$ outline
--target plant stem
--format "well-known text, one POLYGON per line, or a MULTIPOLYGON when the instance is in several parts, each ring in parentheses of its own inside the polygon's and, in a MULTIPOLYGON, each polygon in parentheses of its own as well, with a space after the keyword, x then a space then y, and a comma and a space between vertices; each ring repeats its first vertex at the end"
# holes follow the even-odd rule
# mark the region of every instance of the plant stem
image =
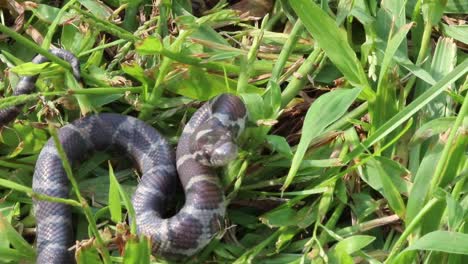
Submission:
POLYGON ((406 228, 399 238, 395 243, 385 262, 383 263, 390 263, 394 260, 396 255, 403 245, 403 244, 407 238, 414 230, 422 220, 425 215, 436 205, 439 200, 438 198, 432 198, 422 209, 411 222, 406 228))
POLYGON ((300 92, 304 85, 307 80, 307 75, 309 74, 316 68, 324 53, 320 48, 316 48, 308 57, 303 63, 294 76, 282 93, 282 109, 300 92))
POLYGON ((428 194, 433 193, 438 186, 444 174, 443 173, 447 168, 449 158, 451 149, 453 148, 455 139, 458 133, 458 129, 462 124, 465 116, 468 112, 468 95, 466 95, 458 115, 451 129, 446 143, 444 147, 440 158, 435 169, 434 175, 433 175, 431 183, 431 190, 428 194))
POLYGON ((267 14, 263 20, 261 26, 260 33, 255 36, 247 56, 241 56, 241 61, 242 65, 241 67, 241 71, 238 77, 237 88, 237 93, 245 93, 248 82, 251 72, 253 68, 253 63, 255 62, 259 47, 264 35, 264 29, 267 23, 269 17, 267 14))
POLYGON ((52 202, 61 203, 69 205, 76 207, 81 207, 80 203, 72 199, 68 199, 50 196, 34 192, 31 188, 21 185, 15 182, 4 179, 0 179, 0 186, 13 190, 25 193, 33 198, 40 200, 42 200, 52 202))
POLYGON ((56 96, 88 94, 89 95, 100 95, 119 94, 123 94, 127 92, 137 93, 141 93, 143 89, 140 85, 139 87, 100 87, 96 88, 82 89, 78 90, 70 89, 64 91, 60 91, 42 92, 23 95, 13 96, 2 98, 0 100, 0 109, 12 106, 26 103, 32 101, 37 100, 38 97, 43 96, 56 96))
POLYGON ((299 38, 301 33, 303 32, 304 26, 300 20, 298 19, 294 25, 289 35, 289 37, 284 45, 278 58, 272 70, 272 74, 266 90, 270 88, 272 81, 277 83, 280 78, 283 71, 286 63, 296 44, 299 38))
POLYGON ((68 9, 78 1, 76 0, 71 0, 63 6, 57 14, 56 16, 49 27, 47 33, 41 46, 45 49, 49 49, 50 48, 52 39, 55 32, 60 21, 68 9))
MULTIPOLYGON (((66 61, 59 58, 53 55, 46 50, 39 46, 34 42, 26 38, 7 27, 1 24, 0 25, 0 31, 4 33, 15 40, 20 43, 27 48, 32 50, 37 53, 42 55, 52 62, 57 64, 71 72, 72 68, 71 65, 66 61)), ((98 85, 102 86, 106 86, 106 84, 90 75, 86 73, 82 72, 81 75, 85 78, 91 80, 98 85)))
MULTIPOLYGON (((160 98, 163 91, 161 85, 166 77, 168 72, 169 72, 171 63, 172 63, 172 59, 168 57, 164 57, 163 61, 161 63, 156 81, 153 87, 149 98, 144 98, 145 102, 143 106, 142 110, 139 115, 139 119, 146 120, 150 117, 152 112, 156 107, 157 102, 160 98)), ((181 49, 182 45, 185 40, 192 32, 191 30, 182 30, 177 38, 171 46, 170 49, 171 52, 178 51, 181 49)))
POLYGON ((104 49, 122 44, 127 42, 128 41, 123 39, 119 39, 102 45, 100 45, 92 49, 90 49, 80 53, 77 57, 79 57, 79 58, 94 52, 99 50, 103 50, 104 49))
MULTIPOLYGON (((423 34, 421 45, 416 62, 416 66, 420 66, 424 61, 426 57, 426 54, 430 43, 430 39, 432 31, 432 25, 430 21, 426 21, 423 34)), ((412 76, 408 81, 403 90, 403 92, 400 97, 400 109, 404 106, 404 102, 406 102, 406 100, 414 85, 417 79, 416 76, 412 76)))

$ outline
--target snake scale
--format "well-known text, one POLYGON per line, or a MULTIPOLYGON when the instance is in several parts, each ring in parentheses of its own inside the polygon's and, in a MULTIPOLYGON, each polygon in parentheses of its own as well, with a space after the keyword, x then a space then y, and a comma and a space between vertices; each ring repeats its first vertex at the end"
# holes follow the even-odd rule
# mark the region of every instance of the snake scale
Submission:
MULTIPOLYGON (((110 113, 103 113, 84 117, 60 128, 58 132, 60 142, 71 164, 75 166, 86 158, 90 152, 112 150, 126 155, 134 161, 142 176, 134 194, 132 200, 136 215, 136 221, 138 232, 151 238, 153 254, 167 258, 179 259, 191 256, 204 247, 223 226, 226 207, 222 187, 213 167, 225 165, 237 155, 236 138, 245 126, 246 108, 242 101, 234 95, 222 94, 211 100, 198 109, 184 128, 178 143, 175 162, 172 148, 164 137, 152 127, 134 117, 110 113), (173 216, 166 218, 165 207, 177 184, 177 173, 185 193, 185 205, 173 216)), ((69 248, 73 245, 71 209, 68 205, 33 199, 37 223, 37 263, 70 263, 73 259, 73 255, 69 248)), ((49 139, 41 151, 37 160, 33 178, 33 191, 55 197, 67 198, 69 193, 68 180, 53 140, 49 139)), ((72 67, 75 78, 80 79, 78 60, 70 53, 61 49, 53 49, 51 53, 69 62, 72 67)), ((21 77, 14 95, 33 92, 37 76, 21 77)), ((9 123, 20 113, 21 105, 0 110, 0 127, 9 123)), ((39 54, 33 59, 33 63, 42 63, 48 60, 39 54)))

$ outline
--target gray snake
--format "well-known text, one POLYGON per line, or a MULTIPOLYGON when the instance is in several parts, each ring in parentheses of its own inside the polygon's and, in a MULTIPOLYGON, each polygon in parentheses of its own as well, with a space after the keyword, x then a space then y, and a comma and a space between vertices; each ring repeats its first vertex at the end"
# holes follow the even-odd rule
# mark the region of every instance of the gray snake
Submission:
MULTIPOLYGON (((245 106, 238 97, 228 94, 222 94, 211 100, 198 109, 184 128, 178 143, 175 162, 172 148, 164 137, 152 127, 133 117, 109 113, 96 114, 79 119, 59 129, 59 138, 68 159, 72 165, 78 165, 90 152, 111 150, 125 154, 134 161, 142 176, 132 199, 138 232, 151 238, 153 253, 171 259, 179 259, 191 256, 207 245, 223 225, 226 206, 222 187, 218 178, 212 167, 225 165, 237 155, 236 138, 245 126, 246 112, 245 106), (173 216, 165 219, 165 210, 168 199, 174 192, 177 181, 177 173, 185 193, 185 205, 173 216)), ((69 249, 73 244, 71 213, 71 208, 65 204, 33 199, 37 223, 37 263, 69 263, 74 257, 69 249)), ((67 198, 69 193, 68 180, 53 140, 49 139, 39 154, 33 177, 33 191, 55 197, 67 198)), ((55 55, 69 62, 72 66, 75 78, 80 79, 78 60, 70 53, 60 49, 50 50, 55 55)), ((22 77, 13 95, 33 92, 37 76, 22 77)), ((21 105, 0 110, 0 128, 12 120, 20 113, 21 105)), ((48 60, 39 54, 32 62, 41 63, 48 60)))

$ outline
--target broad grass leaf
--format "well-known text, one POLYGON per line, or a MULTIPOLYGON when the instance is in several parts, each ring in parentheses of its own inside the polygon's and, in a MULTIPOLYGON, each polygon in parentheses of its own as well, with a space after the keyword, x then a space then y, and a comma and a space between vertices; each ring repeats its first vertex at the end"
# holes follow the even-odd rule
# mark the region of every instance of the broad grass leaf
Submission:
MULTIPOLYGON (((299 168, 299 172, 300 174, 302 170, 305 170, 315 168, 340 167, 344 165, 341 163, 341 159, 337 158, 331 158, 333 159, 312 160, 302 160, 302 161, 299 168)), ((282 160, 275 161, 268 164, 267 165, 267 166, 276 167, 281 167, 290 168, 291 164, 291 160, 282 159, 282 160)))
POLYGON ((326 216, 334 199, 333 200, 334 187, 336 180, 336 179, 332 182, 332 186, 325 191, 322 195, 318 206, 317 221, 321 222, 326 216))
POLYGON ((335 21, 316 4, 312 1, 306 0, 297 0, 289 2, 290 4, 307 29, 317 42, 320 47, 324 50, 326 54, 336 67, 342 72, 345 77, 352 85, 364 88, 363 95, 368 99, 372 98, 374 94, 367 80, 367 77, 362 66, 355 53, 349 44, 347 37, 345 32, 337 26, 335 21))
POLYGON ((412 25, 412 23, 402 26, 401 28, 390 40, 386 48, 380 70, 375 101, 371 105, 370 113, 373 121, 372 125, 375 130, 383 124, 396 113, 398 101, 397 103, 396 89, 393 89, 394 85, 388 76, 390 67, 393 60, 394 55, 404 40, 412 25))
POLYGON ((265 117, 268 118, 276 118, 279 113, 280 113, 281 109, 281 89, 277 83, 273 81, 270 81, 268 85, 269 85, 269 89, 268 90, 264 95, 264 99, 265 117))
POLYGON ((131 76, 142 83, 144 85, 153 85, 154 81, 151 80, 143 68, 135 62, 131 62, 133 63, 126 63, 121 65, 121 70, 122 68, 123 72, 131 76))
POLYGON ((17 255, 29 260, 32 261, 36 256, 35 250, 32 247, 15 229, 7 220, 1 213, 0 215, 0 233, 3 233, 11 245, 15 249, 19 251, 15 252, 9 252, 13 256, 17 255))
POLYGON ((312 203, 311 205, 304 207, 297 212, 296 218, 297 226, 302 229, 304 229, 316 222, 319 208, 316 203, 312 203))
POLYGON ((404 177, 410 173, 405 168, 395 161, 389 158, 377 156, 369 160, 365 166, 362 171, 361 178, 375 190, 384 193, 384 188, 383 183, 378 175, 380 170, 383 170, 388 178, 392 183, 399 193, 407 196, 411 190, 412 184, 408 181, 404 180, 404 177))
POLYGON ((242 53, 239 51, 226 51, 224 52, 214 52, 206 55, 210 56, 208 57, 210 58, 206 60, 209 61, 221 61, 226 60, 233 59, 241 55, 242 53))
MULTIPOLYGON (((78 103, 81 114, 84 116, 95 109, 93 107, 89 100, 90 96, 83 94, 75 94, 75 97, 78 103)), ((79 90, 84 89, 69 71, 65 71, 65 86, 69 88, 71 90, 79 90)))
POLYGON ((134 62, 132 63, 126 63, 121 65, 121 69, 127 74, 131 76, 142 83, 143 88, 143 92, 142 94, 143 98, 147 98, 148 97, 148 93, 149 87, 155 86, 154 85, 154 81, 149 78, 145 72, 145 71, 141 66, 134 62))
POLYGON ((334 263, 338 264, 347 263, 355 263, 350 255, 365 247, 374 241, 376 237, 361 235, 356 236, 352 236, 339 241, 329 253, 328 255, 330 259, 328 263, 334 263))
POLYGON ((468 70, 468 59, 466 59, 451 72, 429 89, 414 100, 405 108, 391 118, 377 130, 351 152, 346 156, 345 161, 348 161, 362 153, 367 148, 373 145, 392 132, 399 127, 410 118, 418 111, 430 102, 436 97, 443 92, 446 86, 451 84, 466 73, 468 70))
MULTIPOLYGON (((197 67, 191 66, 188 70, 180 73, 173 77, 165 84, 167 89, 173 92, 190 98, 204 101, 222 93, 236 93, 237 81, 234 80, 221 75, 209 73, 197 67)), ((246 87, 246 92, 256 94, 260 93, 261 89, 249 84, 246 87)))
MULTIPOLYGON (((403 0, 395 0, 391 1, 385 1, 381 2, 381 5, 377 12, 376 17, 375 30, 378 37, 386 42, 392 37, 390 33, 397 31, 401 31, 402 27, 407 23, 405 15, 406 10, 405 6, 407 1, 403 0)), ((407 54, 407 42, 405 38, 397 48, 403 54, 407 54)))
POLYGON ((258 224, 258 219, 255 215, 244 212, 242 210, 232 209, 228 211, 228 219, 233 223, 237 225, 238 225, 252 229, 255 229, 257 224, 258 224))
POLYGON ((446 36, 454 39, 464 43, 464 44, 468 45, 468 25, 452 25, 440 24, 443 32, 446 36))
POLYGON ((333 264, 353 264, 354 262, 352 257, 342 249, 335 249, 337 248, 334 249, 329 251, 327 255, 329 260, 328 263, 333 264))
MULTIPOLYGON (((413 145, 420 144, 426 140, 434 136, 447 132, 453 125, 455 121, 456 117, 444 117, 435 119, 425 123, 416 131, 411 139, 410 144, 413 145)), ((463 123, 463 127, 468 130, 468 117, 465 117, 463 123)))
POLYGON ((434 53, 431 65, 431 72, 435 79, 439 80, 452 71, 457 61, 457 46, 453 40, 449 38, 439 38, 434 53))
POLYGON ((263 240, 260 240, 260 243, 258 243, 247 250, 238 258, 233 263, 233 264, 237 264, 252 263, 253 259, 259 254, 260 254, 263 249, 271 244, 273 244, 276 239, 281 233, 285 228, 286 227, 281 227, 278 229, 272 234, 267 237, 264 237, 263 240))
POLYGON ((125 246, 125 254, 123 259, 123 263, 134 264, 149 264, 150 262, 151 251, 150 247, 150 243, 147 239, 146 237, 142 237, 139 239, 134 238, 129 240, 128 240, 125 246))
POLYGON ((160 38, 154 37, 148 37, 140 41, 135 44, 136 49, 140 54, 145 55, 152 55, 159 54, 163 49, 164 48, 160 38))
POLYGON ((13 129, 3 129, 0 138, 0 142, 5 144, 0 151, 0 153, 6 154, 6 150, 11 153, 14 149, 20 148, 22 150, 17 154, 21 153, 22 155, 35 154, 39 153, 48 138, 47 133, 43 130, 36 128, 32 127, 30 122, 28 122, 13 124, 13 129))
POLYGON ((110 163, 109 164, 109 190, 108 203, 110 211, 112 221, 115 223, 119 223, 122 221, 121 202, 120 196, 119 193, 119 184, 117 178, 116 178, 112 167, 110 163))
MULTIPOLYGON (((456 63, 457 59, 457 47, 452 39, 444 38, 440 38, 437 43, 436 48, 434 52, 433 59, 430 68, 430 72, 434 79, 438 81, 452 71, 456 63)), ((423 112, 421 113, 424 117, 424 118, 429 120, 440 117, 451 115, 457 111, 457 110, 453 108, 453 102, 449 96, 445 93, 443 93, 438 96, 425 107, 423 112)), ((428 84, 422 85, 422 89, 426 89, 428 84)), ((446 88, 453 91, 451 87, 446 88)))
MULTIPOLYGON (((460 172, 462 165, 466 161, 468 145, 468 138, 466 135, 467 127, 461 128, 461 126, 456 130, 461 132, 456 135, 456 136, 452 144, 446 144, 449 148, 446 164, 441 174, 442 176, 438 185, 441 187, 445 187, 450 184, 456 181, 456 177, 460 172)), ((456 129, 455 127, 451 129, 456 129)))
POLYGON ((248 121, 254 123, 258 126, 250 127, 245 131, 241 137, 241 139, 248 139, 248 144, 247 148, 254 149, 265 142, 265 138, 272 125, 266 124, 271 120, 267 120, 264 123, 267 109, 263 108, 266 103, 260 95, 256 93, 241 93, 240 95, 246 106, 248 114, 248 121))
POLYGON ((101 1, 89 0, 79 0, 78 2, 85 7, 93 14, 102 19, 107 19, 113 15, 113 10, 108 6, 102 2, 101 1))
POLYGON ((21 76, 30 76, 40 74, 46 74, 48 75, 55 74, 61 70, 60 66, 54 63, 50 62, 46 62, 38 64, 30 62, 28 62, 19 65, 11 69, 11 72, 15 73, 21 76))
MULTIPOLYGON (((60 9, 49 5, 43 4, 38 4, 36 8, 32 8, 30 9, 34 14, 36 16, 41 20, 47 23, 47 24, 51 24, 55 19, 58 15, 60 11, 60 9)), ((76 15, 77 14, 73 14, 70 12, 65 12, 63 16, 60 19, 59 24, 62 24, 73 19, 76 15)))
POLYGON ((87 30, 85 31, 81 30, 73 24, 64 25, 61 33, 61 44, 63 48, 77 55, 77 58, 80 52, 84 50, 88 50, 92 49, 96 41, 97 36, 100 32, 97 30, 87 30))
POLYGON ((394 57, 393 60, 403 67, 407 69, 409 71, 415 76, 427 83, 427 84, 434 85, 436 82, 429 72, 428 72, 424 69, 421 67, 417 66, 405 56, 400 53, 396 52, 394 57))
POLYGON ((246 106, 248 113, 249 121, 255 122, 258 120, 265 118, 264 100, 259 94, 255 94, 243 93, 241 96, 246 106))
MULTIPOLYGON (((8 232, 0 232, 0 255, 2 258, 0 261, 10 262, 17 263, 27 262, 28 259, 31 259, 27 252, 25 253, 21 250, 11 249, 10 246, 9 236, 8 232)), ((14 218, 20 217, 20 203, 16 203, 8 201, 3 201, 0 205, 0 216, 3 215, 3 221, 10 223, 14 218)), ((7 173, 2 171, 1 173, 7 173)))
POLYGON ((75 258, 78 264, 79 263, 94 264, 98 264, 102 263, 100 256, 96 248, 92 244, 91 246, 85 247, 80 247, 75 253, 75 258))
POLYGON ((222 258, 230 260, 233 260, 237 257, 234 257, 230 251, 222 247, 217 247, 213 250, 215 254, 222 258))
POLYGON ((274 210, 267 213, 260 217, 260 220, 265 224, 271 227, 289 226, 293 226, 296 225, 296 219, 297 211, 291 208, 287 207, 279 209, 275 210, 274 210))
POLYGON ((20 250, 13 249, 7 248, 0 248, 1 263, 32 263, 33 259, 25 254, 20 250))
MULTIPOLYGON (((204 25, 201 25, 193 32, 192 37, 194 39, 200 39, 205 40, 205 41, 214 43, 227 46, 230 46, 229 42, 224 38, 221 35, 221 34, 214 29, 208 25, 202 24, 204 25)), ((205 49, 210 50, 209 48, 205 47, 205 49)))
POLYGON ((304 157, 306 151, 311 141, 318 136, 331 124, 343 115, 358 96, 362 90, 358 88, 352 89, 344 89, 332 91, 318 98, 310 107, 307 112, 302 130, 302 135, 292 162, 288 175, 282 188, 284 190, 290 185, 298 170, 304 157))
POLYGON ((94 95, 90 97, 88 97, 88 99, 93 108, 99 108, 110 103, 118 100, 118 99, 123 97, 125 95, 119 94, 108 94, 106 95, 94 95))
POLYGON ((386 199, 390 207, 400 218, 404 218, 406 211, 404 202, 401 196, 400 192, 393 182, 388 169, 388 163, 384 163, 372 158, 372 159, 367 162, 365 170, 367 171, 368 179, 369 180, 373 178, 378 178, 379 182, 379 190, 386 199))
POLYGON ((395 54, 402 43, 406 38, 406 36, 413 24, 414 23, 410 23, 403 26, 402 27, 390 40, 387 45, 387 47, 385 51, 379 75, 379 80, 378 87, 380 86, 385 79, 389 68, 395 54))
POLYGON ((361 193, 356 193, 352 195, 353 212, 357 217, 357 222, 364 222, 369 216, 373 214, 380 209, 381 204, 371 196, 370 191, 369 193, 359 192, 361 193))
POLYGON ((455 200, 450 194, 447 194, 446 197, 447 206, 447 210, 448 214, 447 213, 448 226, 451 231, 455 231, 463 222, 464 218, 464 212, 463 208, 459 202, 459 201, 455 200))
POLYGON ((299 229, 295 227, 288 227, 280 234, 275 244, 276 252, 281 252, 281 250, 289 244, 294 237, 299 231, 301 229, 299 229))
POLYGON ((442 152, 443 146, 442 144, 437 144, 431 147, 430 151, 427 152, 422 161, 414 177, 413 184, 410 194, 408 198, 407 207, 407 213, 405 221, 408 225, 414 218, 421 210, 423 208, 426 201, 430 185, 431 180, 436 166, 440 158, 442 152))
POLYGON ((448 0, 446 6, 446 7, 444 10, 445 13, 455 13, 459 14, 468 13, 468 3, 467 1, 453 0, 448 0))
POLYGON ((267 141, 274 151, 275 151, 279 153, 285 157, 290 159, 293 155, 290 147, 285 138, 277 135, 269 135, 266 137, 267 141))
POLYGON ((338 4, 337 11, 336 23, 337 25, 341 25, 348 16, 351 11, 353 7, 354 1, 348 0, 340 0, 338 4))
POLYGON ((336 249, 342 250, 348 254, 352 254, 364 248, 374 241, 376 238, 372 236, 362 235, 358 235, 354 236, 348 237, 338 242, 335 246, 336 249))
POLYGON ((448 0, 427 0, 422 2, 422 11, 424 19, 426 23, 430 21, 432 25, 437 25, 440 20, 441 19, 444 12, 444 9, 447 4, 448 0))
MULTIPOLYGON (((9 201, 5 201, 2 203, 0 203, 0 215, 3 215, 5 221, 10 222, 12 221, 14 215, 15 217, 19 216, 19 203, 14 203, 9 201)), ((6 232, 0 232, 0 250, 3 249, 9 249, 10 247, 10 243, 7 236, 6 232)), ((2 170, 0 173, 4 173, 6 174, 7 172, 2 170)))
POLYGON ((465 245, 468 245, 468 234, 438 230, 427 234, 417 240, 404 251, 417 250, 425 250, 438 251, 447 253, 460 254, 468 255, 468 247, 465 245))
POLYGON ((253 263, 264 264, 286 264, 284 263, 291 264, 310 264, 312 263, 310 259, 307 258, 305 254, 301 253, 281 253, 277 254, 272 254, 271 256, 263 257, 262 256, 261 260, 257 260, 253 263))
MULTIPOLYGON (((128 192, 118 183, 113 187, 117 189, 120 195, 120 198, 123 202, 128 212, 130 220, 131 233, 136 235, 136 221, 135 212, 130 199, 128 195, 128 192)), ((109 173, 110 178, 114 177, 115 179, 112 168, 109 161, 109 173)), ((110 203, 110 198, 115 201, 112 201, 113 203, 117 201, 114 200, 115 198, 115 194, 112 194, 113 197, 111 198, 111 194, 109 194, 109 201, 110 203)), ((114 208, 110 208, 112 214, 112 210, 116 210, 114 212, 115 214, 117 210, 116 205, 112 205, 114 206, 114 208)), ((114 217, 118 219, 118 218, 119 217, 115 216, 114 217)), ((116 178, 115 181, 117 181, 116 178)))

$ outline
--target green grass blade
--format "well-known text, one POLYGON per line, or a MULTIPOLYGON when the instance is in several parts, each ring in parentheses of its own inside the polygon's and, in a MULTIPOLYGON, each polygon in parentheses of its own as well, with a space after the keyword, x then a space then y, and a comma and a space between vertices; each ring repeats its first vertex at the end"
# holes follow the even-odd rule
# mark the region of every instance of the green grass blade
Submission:
POLYGON ((139 240, 135 238, 130 239, 126 244, 125 249, 125 254, 123 260, 124 263, 135 264, 149 264, 150 262, 150 255, 151 249, 149 241, 145 237, 141 237, 139 240))
POLYGON ((464 44, 468 44, 468 25, 451 25, 449 26, 441 23, 441 27, 446 36, 455 39, 464 43, 464 44))
POLYGON ((382 188, 382 194, 386 199, 390 207, 399 217, 403 219, 405 215, 406 211, 405 207, 404 202, 397 188, 394 183, 391 179, 391 177, 388 173, 388 169, 385 169, 384 164, 386 163, 381 163, 374 159, 371 159, 367 164, 367 166, 373 167, 374 172, 372 177, 379 177, 382 188))
POLYGON ((430 184, 430 179, 431 179, 437 163, 440 158, 443 146, 439 144, 435 145, 437 146, 432 146, 430 152, 426 153, 413 180, 413 186, 410 193, 407 203, 407 215, 405 221, 408 224, 412 222, 414 218, 420 211, 423 207, 426 200, 427 194, 429 190, 430 184), (427 177, 429 174, 431 177, 427 177))
POLYGON ((375 237, 371 236, 363 235, 355 235, 357 236, 352 236, 344 239, 336 244, 335 248, 338 249, 343 250, 347 253, 350 254, 354 253, 370 244, 371 242, 375 240, 375 237))
POLYGON ((416 241, 404 251, 417 250, 427 250, 444 252, 448 253, 461 254, 468 255, 468 247, 465 245, 468 245, 468 234, 438 230, 427 234, 416 241))
POLYGON ((94 264, 98 264, 102 263, 98 252, 95 247, 91 246, 87 247, 82 247, 77 250, 75 254, 75 257, 78 263, 94 264))
POLYGON ((378 88, 379 87, 380 87, 385 79, 388 73, 388 70, 395 54, 403 41, 406 39, 406 36, 413 25, 413 23, 409 23, 409 24, 404 25, 390 40, 385 51, 384 56, 379 74, 378 88))
MULTIPOLYGON (((434 53, 433 58, 430 69, 431 74, 435 80, 439 80, 448 74, 452 71, 456 63, 457 59, 457 48, 455 44, 452 39, 441 38, 437 43, 434 53)), ((453 102, 450 97, 446 94, 441 94, 430 103, 428 105, 425 109, 425 113, 422 113, 423 117, 427 119, 432 119, 445 116, 452 114, 457 111, 453 107, 453 102)), ((454 89, 448 88, 453 91, 454 89)))
POLYGON ((343 115, 360 93, 361 89, 356 88, 348 90, 346 89, 332 91, 318 98, 311 106, 307 112, 302 130, 302 135, 296 152, 293 158, 291 166, 286 179, 282 188, 283 191, 290 185, 297 172, 304 157, 306 151, 311 141, 318 136, 331 124, 343 115))
POLYGON ((418 111, 430 102, 436 97, 443 92, 446 87, 468 72, 468 59, 465 59, 462 63, 457 66, 454 70, 417 98, 404 109, 390 119, 373 134, 347 156, 346 161, 348 161, 357 156, 367 148, 378 142, 383 138, 399 127, 410 118, 418 111))
MULTIPOLYGON (((455 159, 451 154, 451 150, 458 144, 455 144, 458 137, 463 137, 458 132, 458 130, 461 126, 463 122, 464 117, 468 115, 468 96, 465 96, 464 101, 461 107, 459 114, 456 119, 451 129, 445 145, 440 159, 435 169, 434 175, 431 182, 431 192, 435 191, 443 181, 442 180, 447 177, 444 172, 445 172, 449 169, 448 166, 450 163, 450 158, 455 159)), ((451 182, 452 179, 448 179, 448 182, 451 182)), ((454 178, 454 175, 450 176, 454 178)), ((440 187, 445 187, 444 185, 440 187)))
POLYGON ((377 88, 376 98, 374 103, 370 104, 371 106, 370 113, 373 121, 372 124, 373 131, 383 124, 397 112, 397 102, 396 89, 393 88, 393 82, 389 78, 389 70, 394 56, 401 44, 406 38, 406 36, 413 24, 409 23, 401 27, 399 31, 391 38, 387 46, 381 66, 377 88))
POLYGON ((363 95, 368 99, 373 98, 374 92, 371 88, 367 80, 367 77, 355 53, 349 44, 346 33, 337 26, 335 21, 316 4, 312 1, 306 0, 296 0, 290 2, 290 4, 301 20, 307 29, 312 35, 319 45, 325 52, 328 57, 333 63, 343 74, 352 85, 363 88, 363 95))
MULTIPOLYGON (((121 198, 128 212, 131 221, 130 225, 132 234, 136 234, 136 221, 135 212, 130 199, 127 192, 123 189, 121 185, 117 182, 115 186, 117 188, 121 198)), ((110 161, 109 164, 109 173, 111 178, 112 178, 111 173, 113 176, 113 171, 111 168, 110 161)), ((115 181, 117 181, 116 178, 115 181)))
POLYGON ((35 251, 31 246, 13 227, 5 218, 1 213, 0 216, 0 232, 6 234, 6 236, 13 247, 21 252, 21 255, 28 258, 30 260, 31 260, 35 259, 36 255, 35 251))
POLYGON ((0 263, 33 263, 34 259, 26 255, 20 250, 11 249, 7 248, 0 248, 0 254, 1 258, 0 263))
POLYGON ((121 202, 120 196, 119 193, 119 184, 112 167, 110 163, 109 164, 109 179, 110 177, 109 194, 108 201, 111 217, 111 218, 115 223, 119 223, 122 221, 121 202))

